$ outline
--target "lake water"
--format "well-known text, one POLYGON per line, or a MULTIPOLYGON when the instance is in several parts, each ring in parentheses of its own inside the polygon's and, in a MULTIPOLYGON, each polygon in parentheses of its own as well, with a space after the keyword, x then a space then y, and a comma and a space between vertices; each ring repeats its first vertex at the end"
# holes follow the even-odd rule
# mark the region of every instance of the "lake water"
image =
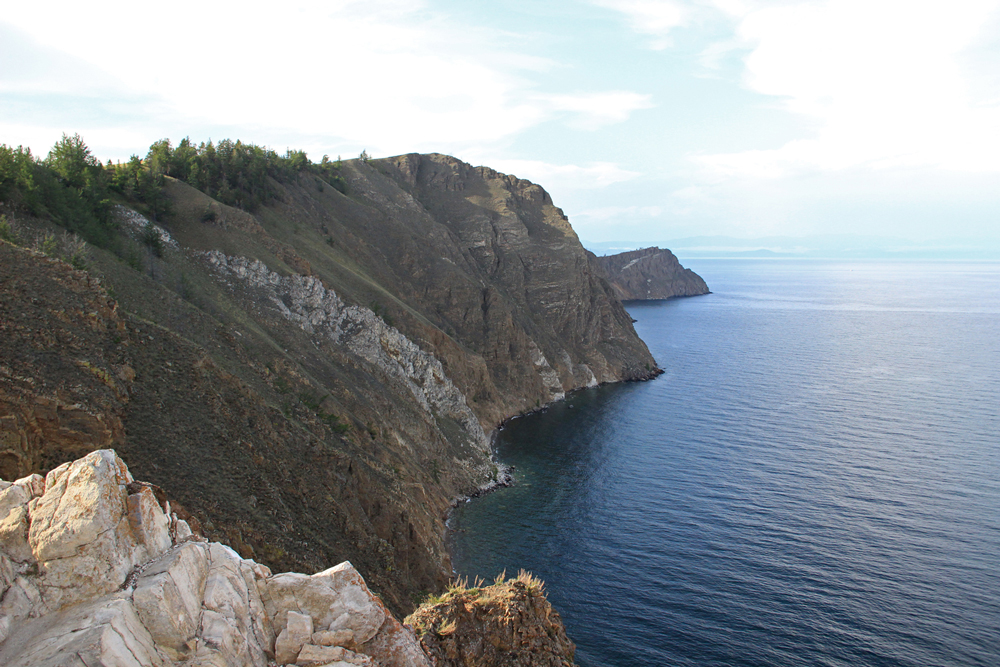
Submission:
POLYGON ((489 578, 524 567, 544 579, 585 667, 655 665, 1000 665, 1000 264, 823 262, 767 260, 701 260, 693 264, 715 293, 690 299, 628 304, 638 331, 666 373, 657 380, 585 390, 543 412, 511 421, 498 440, 499 457, 517 468, 517 485, 463 505, 453 516, 452 552, 458 573, 489 578))

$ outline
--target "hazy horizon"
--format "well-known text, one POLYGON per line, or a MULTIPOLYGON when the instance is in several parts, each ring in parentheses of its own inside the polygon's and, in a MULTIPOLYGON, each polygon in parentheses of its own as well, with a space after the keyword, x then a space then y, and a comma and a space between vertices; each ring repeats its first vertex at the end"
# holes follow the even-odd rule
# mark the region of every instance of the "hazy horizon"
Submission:
POLYGON ((885 237, 869 235, 829 234, 825 235, 800 236, 738 237, 718 235, 707 235, 670 239, 626 239, 605 242, 580 239, 584 247, 598 255, 612 254, 654 246, 671 250, 683 263, 685 259, 732 258, 815 259, 940 259, 1000 261, 1000 241, 950 237, 945 237, 919 242, 899 237, 885 237))

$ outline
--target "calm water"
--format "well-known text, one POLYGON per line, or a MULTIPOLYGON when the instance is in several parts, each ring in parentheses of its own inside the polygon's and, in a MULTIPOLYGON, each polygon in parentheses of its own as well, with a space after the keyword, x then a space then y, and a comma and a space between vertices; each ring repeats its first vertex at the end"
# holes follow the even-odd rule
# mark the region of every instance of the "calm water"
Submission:
POLYGON ((501 570, 529 569, 543 578, 578 647, 578 662, 587 667, 661 665, 1000 665, 1000 264, 743 261, 704 260, 694 265, 716 293, 704 297, 629 305, 638 331, 667 373, 656 381, 586 390, 540 414, 515 420, 500 434, 499 456, 518 470, 518 485, 463 505, 454 517, 453 551, 458 572, 491 578, 501 570))

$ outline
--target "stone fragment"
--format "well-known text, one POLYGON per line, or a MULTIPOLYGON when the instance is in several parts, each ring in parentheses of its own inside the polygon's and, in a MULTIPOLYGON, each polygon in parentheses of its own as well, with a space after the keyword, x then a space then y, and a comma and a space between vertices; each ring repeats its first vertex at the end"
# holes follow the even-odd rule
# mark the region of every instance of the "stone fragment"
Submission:
POLYGON ((189 525, 185 520, 177 519, 174 524, 175 535, 174 539, 177 544, 191 537, 193 533, 189 525))
POLYGON ((310 641, 313 631, 313 620, 311 616, 293 611, 288 611, 286 615, 287 625, 279 634, 275 642, 275 660, 280 664, 286 664, 294 662, 303 646, 310 641))
POLYGON ((183 663, 184 667, 232 667, 222 652, 204 645, 200 645, 197 650, 194 656, 183 663))
POLYGON ((317 628, 333 630, 352 630, 357 645, 367 641, 377 633, 386 617, 386 611, 376 596, 370 592, 363 579, 350 563, 346 562, 310 576, 296 573, 282 573, 267 579, 264 600, 266 610, 277 630, 284 626, 286 613, 291 610, 311 615, 317 628))
POLYGON ((294 663, 300 667, 318 667, 339 662, 344 664, 360 666, 370 666, 376 664, 371 657, 351 651, 341 647, 306 644, 301 649, 294 663))
POLYGON ((218 543, 210 543, 204 546, 208 551, 209 567, 202 604, 203 608, 201 636, 209 647, 221 652, 231 664, 265 666, 267 662, 266 652, 270 650, 273 640, 273 634, 266 618, 255 579, 251 562, 242 560, 232 549, 218 543))
POLYGON ((106 594, 119 588, 135 565, 145 560, 147 551, 137 543, 129 523, 126 511, 126 486, 131 478, 125 465, 112 450, 98 450, 77 461, 61 465, 46 476, 45 494, 29 503, 31 518, 28 540, 40 572, 39 586, 47 608, 53 610, 72 603, 106 594))
POLYGON ((0 600, 2 600, 5 592, 14 581, 17 573, 14 564, 8 556, 0 551, 0 600))
POLYGON ((169 532, 169 521, 159 505, 151 488, 144 485, 141 490, 128 496, 127 501, 129 523, 133 533, 141 544, 145 546, 148 558, 154 558, 165 552, 172 544, 169 532))
POLYGON ((37 473, 16 480, 13 484, 22 488, 29 493, 31 498, 41 497, 45 490, 45 478, 37 473))
POLYGON ((361 646, 358 650, 375 659, 381 667, 431 667, 431 663, 422 648, 414 632, 402 624, 390 614, 386 612, 386 619, 379 631, 373 638, 361 646))
MULTIPOLYGON (((4 641, 16 625, 24 619, 37 614, 43 605, 38 589, 30 578, 21 575, 17 575, 6 591, 0 605, 0 642, 4 641)), ((4 664, 1 660, 0 664, 4 664)))
POLYGON ((30 491, 23 486, 11 484, 5 489, 0 492, 0 519, 2 519, 8 512, 17 507, 25 506, 32 498, 30 491))
POLYGON ((121 667, 162 667, 164 663, 128 599, 120 595, 88 601, 22 624, 0 648, 0 663, 6 667, 60 667, 98 665, 121 667))
POLYGON ((30 539, 36 558, 41 562, 78 555, 78 549, 93 544, 101 534, 117 526, 125 514, 125 488, 127 481, 125 464, 110 450, 98 450, 77 461, 64 464, 51 471, 46 478, 46 492, 32 507, 32 523, 30 539))
POLYGON ((354 638, 354 634, 352 630, 347 629, 345 630, 315 632, 312 636, 312 643, 316 645, 325 646, 338 646, 350 648, 355 645, 354 638))
POLYGON ((201 608, 208 572, 208 546, 197 543, 188 543, 170 552, 147 568, 136 582, 132 597, 137 614, 157 644, 174 660, 179 660, 190 651, 191 643, 199 628, 201 608))
MULTIPOLYGON (((0 521, 0 552, 6 553, 12 559, 22 563, 32 561, 33 557, 28 541, 29 517, 27 505, 16 505, 10 509, 0 521)), ((12 486, 9 491, 19 488, 12 486)))

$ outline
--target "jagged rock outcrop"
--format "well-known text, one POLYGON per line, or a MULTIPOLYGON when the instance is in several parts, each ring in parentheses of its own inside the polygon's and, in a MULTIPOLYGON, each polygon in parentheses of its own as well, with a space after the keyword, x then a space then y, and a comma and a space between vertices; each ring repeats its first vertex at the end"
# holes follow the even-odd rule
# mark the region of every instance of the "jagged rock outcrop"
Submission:
POLYGON ((648 300, 707 294, 710 290, 704 280, 694 272, 682 266, 670 250, 650 247, 632 251, 598 257, 593 255, 594 261, 602 268, 620 300, 648 300))
POLYGON ((542 582, 523 571, 517 578, 483 587, 454 587, 437 601, 424 604, 405 620, 416 629, 424 646, 435 662, 436 667, 492 667, 498 665, 509 667, 573 667, 575 645, 566 635, 561 618, 546 599, 542 582))
POLYGON ((37 475, 10 483, 0 480, 0 521, 18 514, 21 532, 0 544, 0 664, 10 667, 36 667, 72 665, 131 667, 301 665, 372 665, 384 667, 431 667, 415 636, 392 617, 348 561, 310 576, 292 573, 272 575, 268 568, 241 556, 228 547, 193 536, 185 522, 156 500, 149 486, 137 483, 113 450, 100 450, 51 471, 43 480, 37 475))
POLYGON ((465 397, 446 375, 440 361, 423 350, 369 309, 361 306, 347 306, 316 277, 296 275, 285 277, 271 271, 261 261, 238 257, 229 257, 217 251, 206 253, 207 260, 227 277, 235 277, 262 291, 261 300, 267 300, 285 317, 310 334, 323 336, 336 345, 344 346, 385 373, 387 382, 396 383, 410 391, 414 399, 428 416, 443 415, 459 423, 464 429, 469 448, 478 450, 481 462, 490 459, 487 438, 477 418, 468 406, 465 397))

